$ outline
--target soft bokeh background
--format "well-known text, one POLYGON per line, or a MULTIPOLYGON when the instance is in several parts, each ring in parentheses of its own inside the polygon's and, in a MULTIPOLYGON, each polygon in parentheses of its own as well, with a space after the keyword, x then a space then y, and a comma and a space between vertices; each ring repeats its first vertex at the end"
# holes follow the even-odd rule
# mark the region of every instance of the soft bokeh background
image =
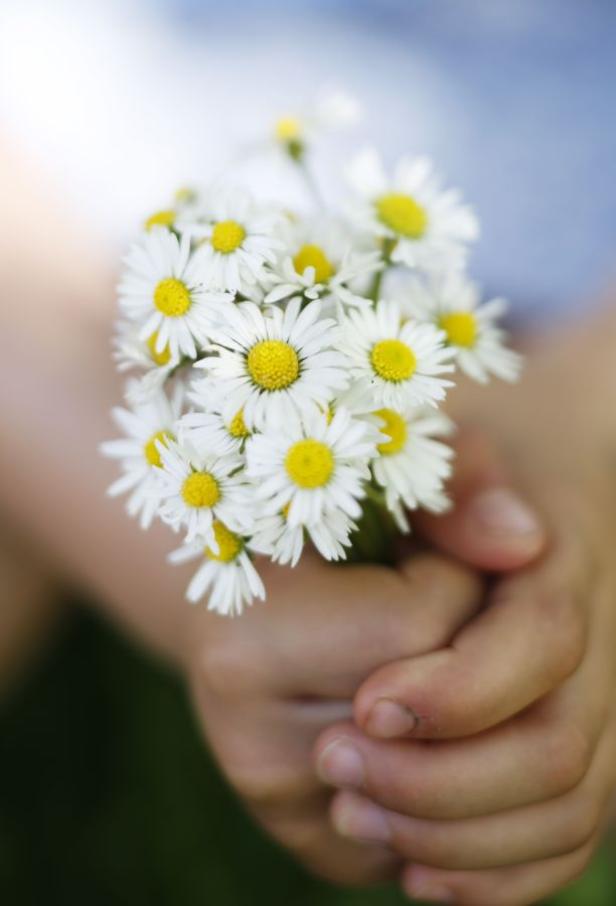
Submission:
MULTIPOLYGON (((369 141, 378 143, 391 161, 400 151, 427 152, 477 206, 484 231, 472 265, 486 287, 511 296, 518 319, 544 323, 580 312, 613 277, 616 224, 616 129, 614 111, 616 4, 609 0, 236 0, 233 4, 210 0, 0 0, 0 127, 48 171, 101 243, 120 249, 146 214, 163 204, 176 186, 217 174, 234 163, 236 151, 267 135, 277 114, 303 110, 320 87, 344 87, 362 98, 366 117, 354 135, 324 144, 323 159, 369 141)), ((37 672, 4 704, 0 722, 0 902, 17 906, 239 904, 393 904, 403 901, 393 890, 368 894, 335 891, 308 878, 254 830, 219 779, 197 735, 181 691, 174 680, 93 619, 81 616, 68 624, 37 672)), ((608 855, 603 855, 582 885, 558 898, 558 903, 606 906, 616 898, 608 855)), ((265 194, 282 181, 290 195, 297 191, 287 173, 263 159, 242 171, 265 194)))

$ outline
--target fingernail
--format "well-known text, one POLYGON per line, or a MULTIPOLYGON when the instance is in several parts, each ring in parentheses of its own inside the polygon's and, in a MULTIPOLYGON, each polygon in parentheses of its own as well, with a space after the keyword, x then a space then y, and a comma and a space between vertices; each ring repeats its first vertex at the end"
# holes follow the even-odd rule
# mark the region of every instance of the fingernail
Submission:
POLYGON ((370 842, 387 843, 391 838, 391 832, 385 811, 370 801, 357 798, 344 803, 336 813, 334 819, 334 824, 339 833, 362 842, 370 842))
POLYGON ((470 510, 473 520, 492 534, 522 536, 526 536, 541 532, 541 524, 532 509, 510 490, 506 488, 494 488, 483 492, 474 499, 471 505, 470 510))
POLYGON ((364 768, 362 756, 357 748, 349 739, 339 738, 329 743, 320 755, 317 764, 317 773, 324 782, 333 786, 349 788, 358 788, 362 786, 364 779, 364 768))
POLYGON ((381 698, 371 707, 366 720, 366 730, 372 735, 383 738, 391 738, 406 735, 412 732, 417 724, 417 717, 409 708, 391 699, 381 698))
POLYGON ((455 896, 453 892, 441 882, 432 877, 432 872, 428 869, 424 869, 423 866, 417 866, 413 865, 407 874, 404 886, 407 893, 413 898, 428 902, 447 903, 451 903, 455 901, 455 896))

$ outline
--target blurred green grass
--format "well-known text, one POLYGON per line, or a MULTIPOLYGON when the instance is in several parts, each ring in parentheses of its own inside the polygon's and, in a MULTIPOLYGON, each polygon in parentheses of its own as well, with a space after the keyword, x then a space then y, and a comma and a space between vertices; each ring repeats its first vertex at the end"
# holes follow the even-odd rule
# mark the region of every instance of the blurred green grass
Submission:
MULTIPOLYGON (((218 774, 201 741, 179 682, 92 616, 77 611, 45 659, 0 711, 0 903, 14 906, 260 906, 400 906, 407 901, 393 888, 366 891, 338 890, 310 877, 254 827, 218 774)), ((549 902, 557 906, 606 906, 616 901, 616 871, 605 851, 582 882, 549 902)))

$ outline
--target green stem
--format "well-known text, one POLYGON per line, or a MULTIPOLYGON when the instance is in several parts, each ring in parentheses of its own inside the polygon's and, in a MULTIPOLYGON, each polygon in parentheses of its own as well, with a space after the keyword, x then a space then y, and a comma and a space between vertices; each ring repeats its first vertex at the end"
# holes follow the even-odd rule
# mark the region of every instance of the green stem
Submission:
POLYGON ((395 561, 393 542, 397 534, 396 528, 391 516, 383 504, 382 500, 377 500, 375 495, 369 493, 362 505, 362 515, 359 520, 357 530, 351 535, 351 545, 348 551, 347 562, 354 563, 377 563, 389 565, 395 561))
POLYGON ((375 273, 369 294, 369 297, 376 303, 378 303, 383 277, 391 263, 391 255, 398 240, 386 237, 383 241, 382 252, 383 250, 382 266, 380 270, 375 273))

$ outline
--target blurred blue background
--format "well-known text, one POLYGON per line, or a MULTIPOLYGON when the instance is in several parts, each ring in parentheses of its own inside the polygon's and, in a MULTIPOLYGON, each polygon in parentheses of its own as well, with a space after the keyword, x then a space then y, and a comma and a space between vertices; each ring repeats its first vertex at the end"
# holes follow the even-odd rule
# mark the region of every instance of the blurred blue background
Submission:
MULTIPOLYGON (((304 106, 319 86, 343 86, 361 97, 366 115, 352 142, 376 141, 390 160, 405 150, 430 153, 446 175, 478 208, 484 231, 474 259, 474 271, 490 289, 511 295, 521 316, 540 319, 555 309, 576 311, 614 276, 613 252, 616 229, 616 129, 614 113, 616 6, 611 0, 241 0, 227 4, 212 0, 111 0, 85 3, 0 0, 0 114, 64 181, 67 193, 109 236, 124 241, 145 212, 162 202, 175 183, 208 176, 241 144, 261 135, 278 113, 304 106)), ((271 174, 260 181, 271 185, 271 174)))

